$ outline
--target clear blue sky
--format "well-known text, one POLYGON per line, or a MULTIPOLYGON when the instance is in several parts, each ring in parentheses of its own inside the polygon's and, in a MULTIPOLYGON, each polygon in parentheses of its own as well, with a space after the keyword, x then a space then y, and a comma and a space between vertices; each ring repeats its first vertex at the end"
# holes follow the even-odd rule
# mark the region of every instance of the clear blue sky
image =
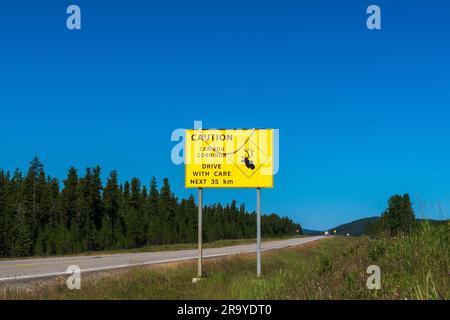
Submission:
MULTIPOLYGON (((193 120, 202 120, 205 127, 271 127, 280 129, 280 170, 273 190, 263 190, 263 210, 289 216, 308 228, 327 228, 358 218, 380 214, 391 194, 409 192, 414 200, 418 217, 449 218, 450 200, 450 5, 449 1, 285 1, 248 1, 238 0, 216 1, 135 1, 57 1, 10 1, 0 4, 0 167, 5 169, 26 168, 31 158, 38 154, 50 174, 63 179, 70 165, 80 169, 99 164, 106 174, 116 168, 122 180, 137 176, 147 184, 153 174, 159 181, 168 176, 177 195, 184 196, 197 190, 184 190, 184 167, 171 164, 170 152, 174 144, 169 140, 173 129, 193 127, 193 120), (65 24, 66 7, 77 3, 82 9, 82 31, 68 31, 65 24), (382 31, 370 31, 365 27, 366 7, 377 3, 382 9, 382 31), (448 212, 442 216, 437 208, 438 202, 448 212)), ((238 200, 254 210, 255 190, 205 190, 205 200, 209 202, 238 200)))

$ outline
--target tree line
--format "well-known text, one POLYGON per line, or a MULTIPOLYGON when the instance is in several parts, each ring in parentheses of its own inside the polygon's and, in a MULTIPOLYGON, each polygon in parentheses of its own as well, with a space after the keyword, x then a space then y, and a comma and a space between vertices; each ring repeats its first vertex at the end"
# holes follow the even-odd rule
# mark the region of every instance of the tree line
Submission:
MULTIPOLYGON (((42 164, 36 156, 32 161, 26 175, 18 169, 12 173, 0 169, 0 256, 21 256, 77 253, 87 251, 134 248, 150 245, 178 243, 192 243, 197 241, 197 216, 198 208, 192 195, 186 199, 178 199, 172 192, 167 177, 164 181, 159 189, 155 177, 151 179, 149 189, 137 177, 120 184, 116 170, 109 173, 105 186, 101 181, 101 167, 87 168, 82 176, 73 166, 69 170, 61 186, 59 180, 46 175, 42 164)), ((204 206, 204 241, 213 241, 223 239, 254 238, 256 233, 256 213, 246 211, 244 204, 238 206, 235 200, 225 206, 218 204, 204 206)), ((293 235, 302 227, 288 218, 273 214, 262 216, 262 234, 266 237, 293 235)))
POLYGON ((373 237, 394 237, 400 235, 407 235, 414 231, 417 224, 415 215, 410 198, 408 194, 402 195, 394 195, 389 199, 387 208, 378 220, 368 225, 365 233, 373 237))

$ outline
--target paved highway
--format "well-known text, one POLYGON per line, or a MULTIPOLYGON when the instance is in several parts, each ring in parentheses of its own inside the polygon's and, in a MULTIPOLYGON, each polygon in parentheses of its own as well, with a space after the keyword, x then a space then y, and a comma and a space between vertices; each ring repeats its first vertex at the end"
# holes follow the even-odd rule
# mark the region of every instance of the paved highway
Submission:
MULTIPOLYGON (((68 274, 67 269, 69 265, 76 265, 80 267, 82 272, 90 272, 101 271, 146 265, 196 259, 198 251, 194 249, 192 250, 186 250, 142 253, 133 253, 83 256, 76 256, 56 258, 45 258, 33 259, 11 260, 0 261, 0 283, 23 280, 54 277, 68 274)), ((242 253, 256 253, 256 244, 247 244, 218 248, 203 249, 203 258, 210 258, 237 254, 242 253)), ((324 238, 322 235, 284 240, 270 241, 262 242, 262 251, 274 250, 292 246, 296 246, 324 238)))

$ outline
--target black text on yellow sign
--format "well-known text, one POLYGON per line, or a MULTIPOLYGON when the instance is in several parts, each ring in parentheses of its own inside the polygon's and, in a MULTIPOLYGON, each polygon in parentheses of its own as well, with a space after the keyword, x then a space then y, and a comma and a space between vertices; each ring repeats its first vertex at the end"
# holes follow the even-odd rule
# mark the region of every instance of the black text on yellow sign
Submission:
POLYGON ((273 129, 229 129, 225 130, 186 130, 185 151, 186 170, 185 177, 185 187, 190 188, 254 188, 273 187, 273 129))

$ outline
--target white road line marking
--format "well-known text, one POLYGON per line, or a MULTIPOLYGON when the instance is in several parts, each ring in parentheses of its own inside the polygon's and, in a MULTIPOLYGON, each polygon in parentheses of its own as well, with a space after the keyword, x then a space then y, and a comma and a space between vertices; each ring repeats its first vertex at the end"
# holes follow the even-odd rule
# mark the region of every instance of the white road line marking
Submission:
MULTIPOLYGON (((92 268, 85 269, 81 270, 82 273, 85 272, 104 271, 109 270, 126 268, 131 267, 142 266, 156 264, 160 264, 172 262, 183 261, 197 259, 199 256, 190 256, 188 257, 178 258, 162 260, 146 262, 138 263, 125 264, 113 266, 92 268)), ((3 282, 17 280, 36 279, 53 277, 67 275, 71 275, 72 273, 64 271, 65 272, 60 272, 41 274, 33 275, 19 276, 4 278, 0 278, 0 282, 3 282)), ((210 258, 226 256, 235 255, 243 253, 255 253, 256 248, 251 250, 249 250, 227 253, 214 254, 204 255, 203 258, 210 258)), ((301 242, 295 245, 299 245, 318 240, 323 238, 319 238, 309 239, 308 240, 301 242)), ((262 251, 268 251, 283 248, 284 247, 274 247, 272 248, 262 248, 262 251)), ((288 247, 290 246, 283 246, 288 247)))

